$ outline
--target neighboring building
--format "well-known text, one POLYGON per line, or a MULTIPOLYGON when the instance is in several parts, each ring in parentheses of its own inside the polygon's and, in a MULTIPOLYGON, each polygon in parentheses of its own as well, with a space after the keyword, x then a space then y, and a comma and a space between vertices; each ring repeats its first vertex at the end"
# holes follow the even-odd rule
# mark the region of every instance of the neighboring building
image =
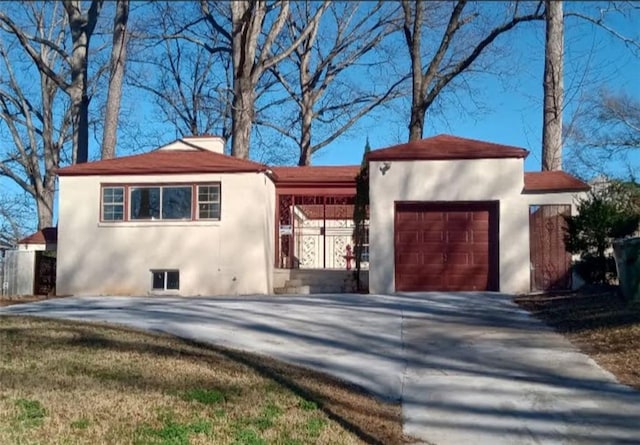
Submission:
MULTIPOLYGON (((272 167, 223 155, 223 140, 215 137, 194 137, 181 139, 150 153, 70 166, 59 170, 58 294, 144 295, 148 294, 213 295, 266 294, 283 285, 280 277, 294 278, 293 271, 307 269, 305 278, 314 273, 322 280, 349 277, 345 272, 347 245, 351 244, 352 218, 358 166, 314 167, 272 167)), ((506 292, 528 292, 531 288, 567 286, 569 256, 558 247, 561 240, 561 214, 573 211, 575 200, 589 186, 563 172, 523 173, 526 150, 450 136, 439 136, 370 153, 370 245, 365 245, 371 292, 427 290, 498 290, 506 292), (541 267, 530 267, 531 258, 541 267)))
POLYGON ((55 293, 57 234, 57 228, 49 227, 38 231, 18 241, 17 249, 7 250, 4 253, 2 272, 2 294, 15 296, 36 295, 51 295, 55 293))

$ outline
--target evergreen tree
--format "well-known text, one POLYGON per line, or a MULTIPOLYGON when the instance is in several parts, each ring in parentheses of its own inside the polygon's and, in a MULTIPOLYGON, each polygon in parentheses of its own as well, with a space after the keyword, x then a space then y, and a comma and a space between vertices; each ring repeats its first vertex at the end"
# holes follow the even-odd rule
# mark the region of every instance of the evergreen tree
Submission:
POLYGON ((369 195, 369 174, 368 163, 366 158, 371 149, 368 137, 366 143, 364 150, 360 171, 356 178, 356 192, 353 217, 354 223, 354 230, 353 234, 355 265, 354 275, 358 291, 362 291, 363 287, 360 279, 360 275, 364 243, 365 239, 368 221, 369 195))

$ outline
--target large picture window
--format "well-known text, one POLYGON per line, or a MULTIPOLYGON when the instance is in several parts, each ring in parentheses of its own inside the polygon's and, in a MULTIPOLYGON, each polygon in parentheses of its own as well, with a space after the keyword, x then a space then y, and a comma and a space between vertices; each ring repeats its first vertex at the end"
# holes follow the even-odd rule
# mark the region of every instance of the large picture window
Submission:
POLYGON ((131 206, 130 211, 131 219, 161 219, 165 220, 170 219, 177 220, 191 219, 192 215, 191 209, 192 199, 192 186, 169 187, 165 186, 163 187, 131 187, 131 206))
POLYGON ((209 220, 220 220, 220 183, 211 184, 165 185, 126 185, 118 186, 106 185, 102 187, 101 220, 106 222, 127 220, 134 221, 192 220, 196 219, 209 220))

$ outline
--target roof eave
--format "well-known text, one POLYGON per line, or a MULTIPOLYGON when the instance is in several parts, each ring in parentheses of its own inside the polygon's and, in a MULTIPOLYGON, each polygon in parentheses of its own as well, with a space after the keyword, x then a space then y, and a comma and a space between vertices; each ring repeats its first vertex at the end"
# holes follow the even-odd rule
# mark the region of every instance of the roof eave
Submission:
POLYGON ((120 171, 98 172, 66 172, 62 174, 58 173, 58 176, 138 176, 161 175, 199 174, 221 174, 244 173, 262 173, 267 171, 267 168, 253 169, 246 168, 248 169, 231 169, 209 170, 172 171, 161 171, 163 170, 145 171, 126 172, 120 171))
POLYGON ((590 189, 590 187, 565 187, 563 188, 536 189, 531 189, 523 188, 521 194, 536 194, 557 193, 571 193, 588 192, 590 189))
POLYGON ((366 162, 377 161, 419 161, 452 160, 450 161, 459 160, 468 160, 491 159, 525 159, 529 153, 528 151, 522 154, 504 155, 492 155, 470 156, 406 156, 398 155, 366 156, 366 162))

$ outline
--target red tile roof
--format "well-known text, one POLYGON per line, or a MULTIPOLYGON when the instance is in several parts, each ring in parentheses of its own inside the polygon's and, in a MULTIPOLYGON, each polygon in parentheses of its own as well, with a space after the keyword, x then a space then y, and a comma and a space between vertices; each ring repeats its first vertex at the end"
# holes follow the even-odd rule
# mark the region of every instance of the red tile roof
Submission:
POLYGON ((61 176, 121 175, 173 174, 188 173, 220 173, 253 172, 266 171, 266 165, 252 161, 244 160, 205 150, 157 150, 148 153, 74 165, 60 169, 56 172, 61 176))
POLYGON ((443 134, 428 138, 397 145, 388 148, 371 151, 367 156, 368 161, 409 160, 444 160, 467 159, 498 158, 524 158, 528 155, 528 151, 522 148, 469 139, 443 134))
POLYGON ((57 243, 57 227, 48 227, 34 233, 20 240, 17 244, 53 244, 57 243))
POLYGON ((579 191, 587 191, 591 188, 588 184, 573 176, 563 171, 544 171, 540 172, 524 172, 524 193, 546 192, 579 191))
POLYGON ((291 167, 272 167, 271 169, 275 175, 275 183, 281 183, 321 182, 338 182, 355 183, 355 179, 360 170, 360 166, 295 166, 291 167))

